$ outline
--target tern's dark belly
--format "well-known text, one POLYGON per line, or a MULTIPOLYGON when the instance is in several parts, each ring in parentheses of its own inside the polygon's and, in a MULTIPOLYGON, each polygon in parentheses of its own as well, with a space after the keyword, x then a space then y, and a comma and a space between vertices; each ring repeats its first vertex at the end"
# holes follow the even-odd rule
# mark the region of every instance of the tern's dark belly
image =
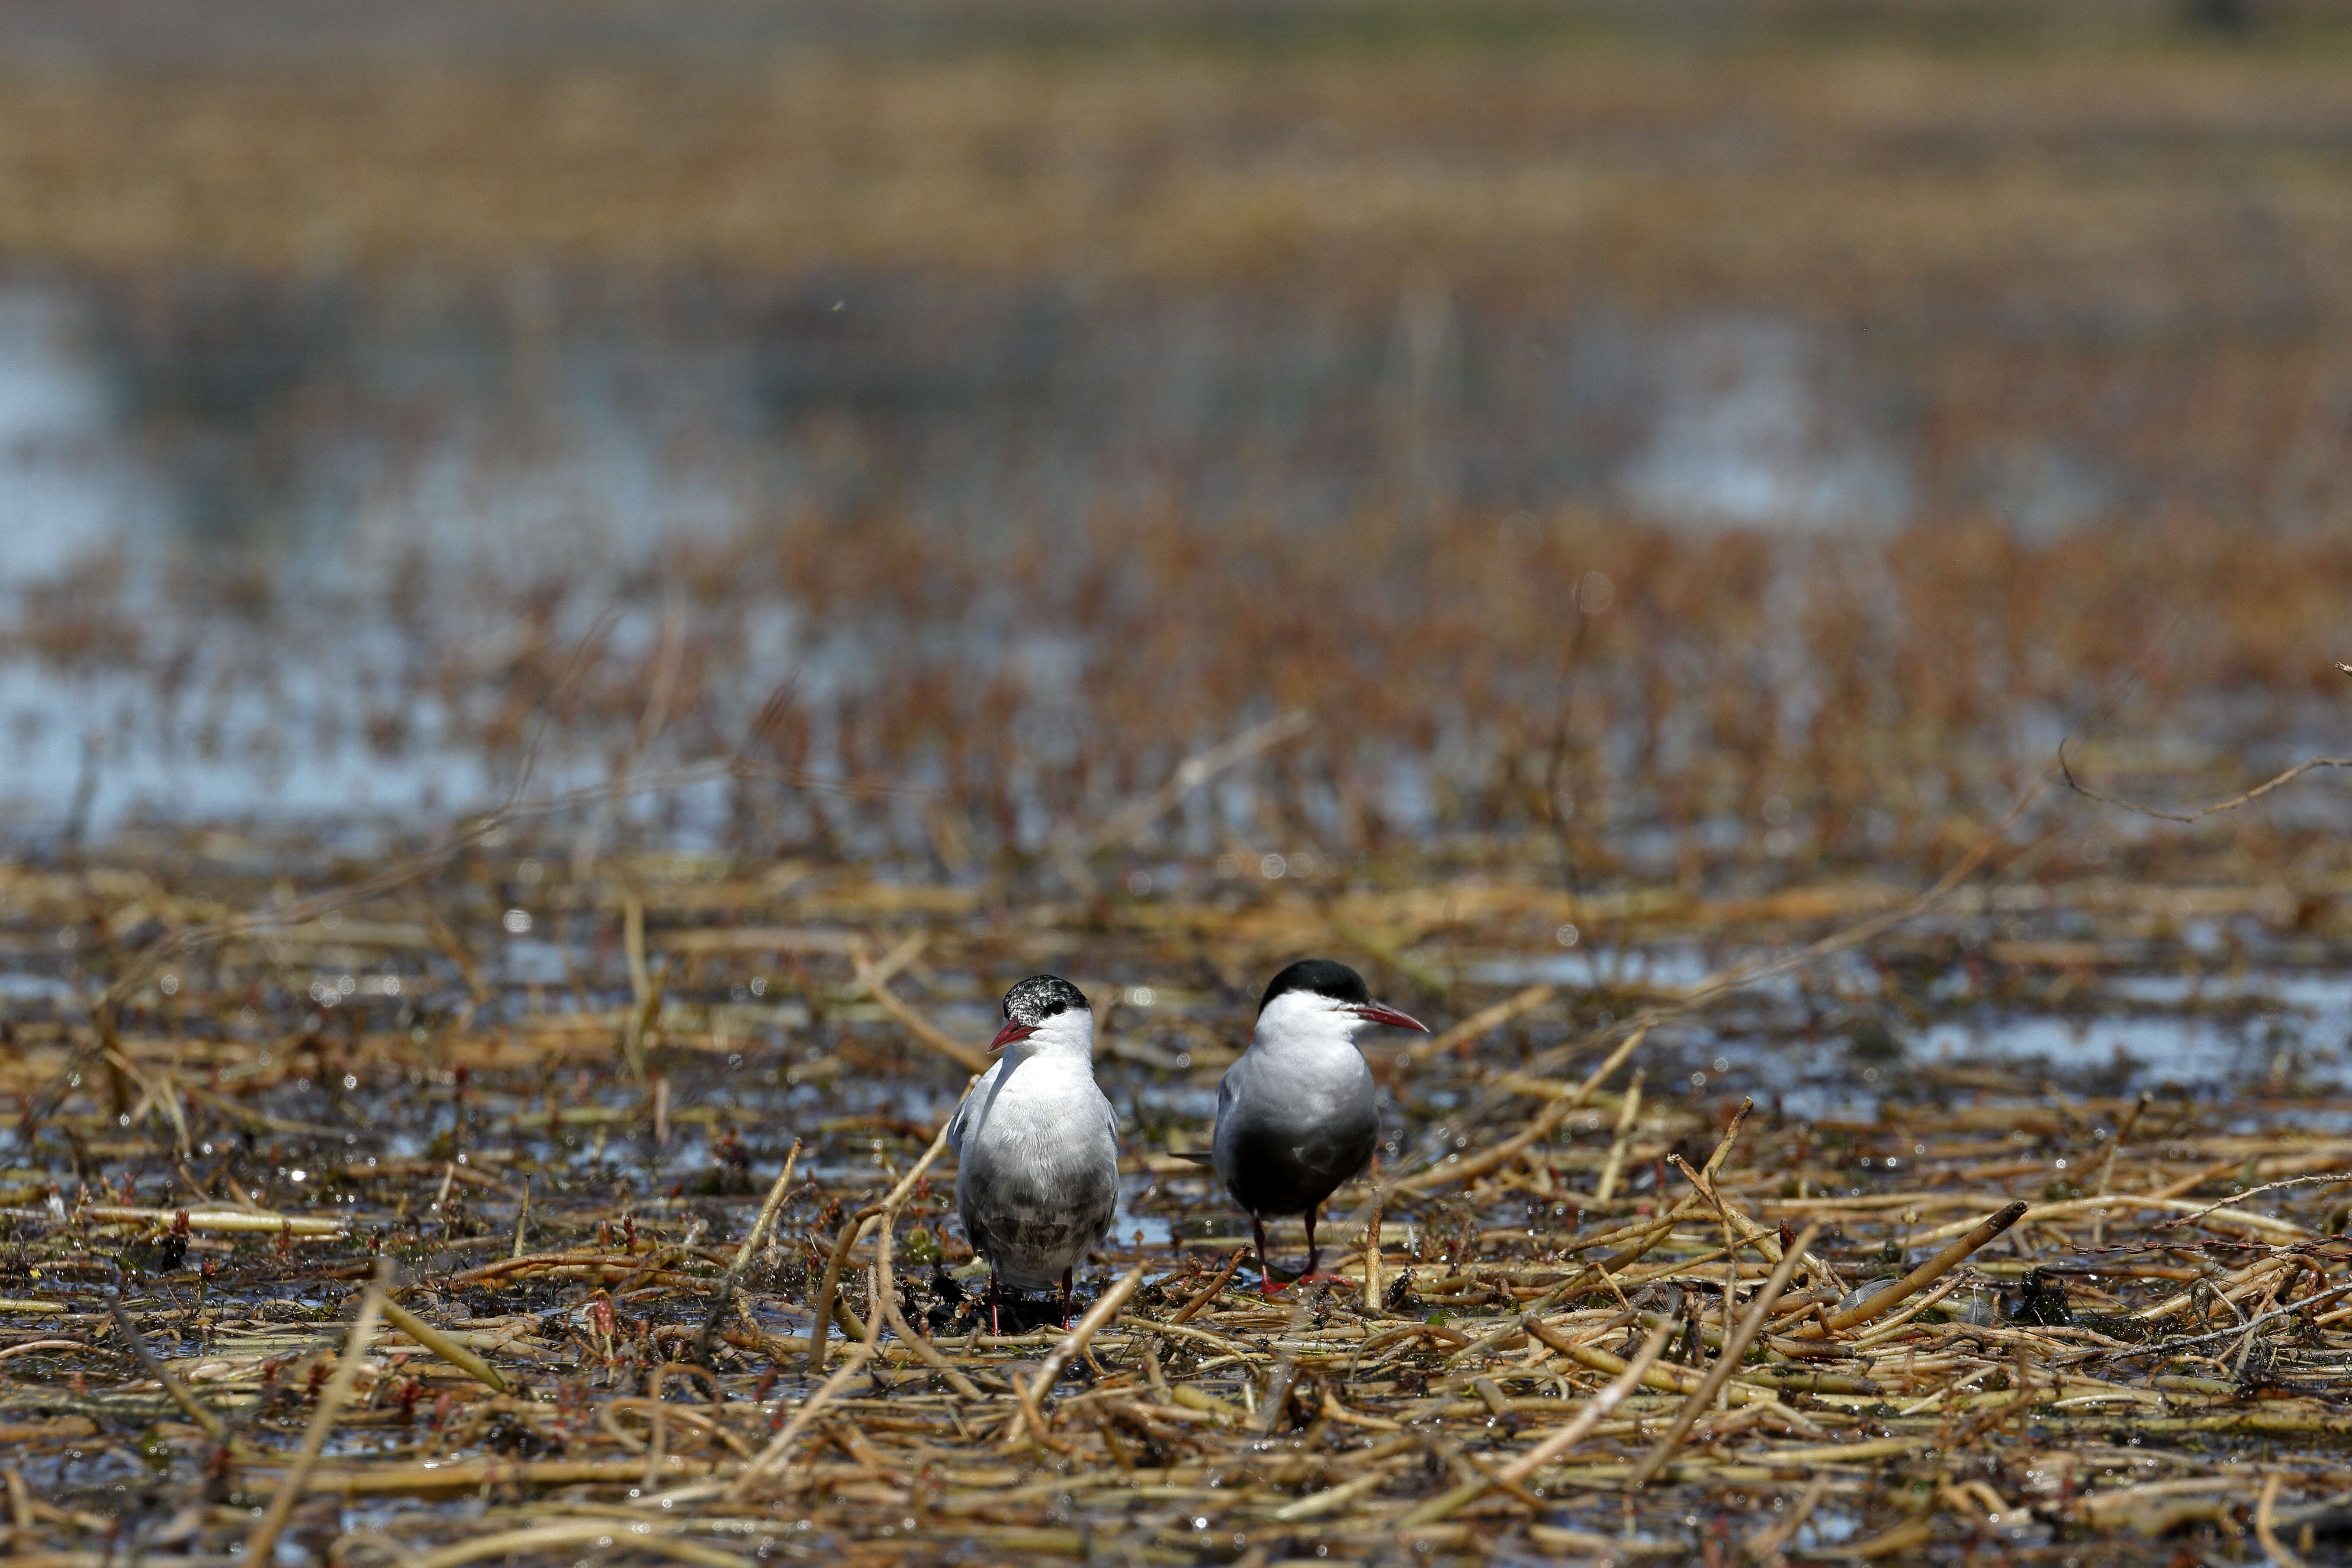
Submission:
POLYGON ((1219 1162, 1229 1193, 1240 1206, 1255 1215, 1305 1213, 1365 1168, 1378 1138, 1378 1115, 1369 1105, 1360 1112, 1303 1129, 1269 1119, 1240 1121, 1226 1133, 1219 1162))
POLYGON ((977 1162, 967 1166, 959 1183, 959 1213, 975 1252, 996 1267, 1010 1284, 1035 1289, 1051 1284, 1103 1242, 1112 1224, 1118 1194, 1116 1160, 1097 1165, 1075 1161, 1045 1172, 1004 1168, 977 1162))

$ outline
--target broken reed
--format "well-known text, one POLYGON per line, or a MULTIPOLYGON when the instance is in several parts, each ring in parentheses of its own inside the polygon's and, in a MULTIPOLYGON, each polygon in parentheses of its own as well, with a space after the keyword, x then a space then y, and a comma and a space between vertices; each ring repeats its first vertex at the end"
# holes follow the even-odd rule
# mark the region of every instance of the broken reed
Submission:
MULTIPOLYGON (((1265 1549, 1422 1541, 1442 1554, 1520 1535, 1538 1547, 1672 1555, 1693 1489, 1711 1511, 1738 1488, 1797 1504, 1747 1540, 1767 1555, 1832 1490, 1883 1525, 1859 1547, 1869 1556, 1961 1538, 2021 1506, 2081 1534, 2231 1521, 2253 1474, 2271 1481, 2266 1528, 2292 1534, 2334 1488, 2328 1460, 2201 1454, 2204 1475, 2141 1481, 2122 1443, 2193 1432, 2321 1442, 2351 1426, 2326 1408, 2352 1310, 2326 1310, 2352 1283, 2352 1254, 2315 1239, 2211 1246, 2141 1225, 2101 1263, 2061 1276, 1978 1255, 2018 1223, 2042 1231, 2034 1252, 2076 1252, 2093 1217, 2081 1202, 2012 1203, 1896 1280, 1848 1286, 1876 1261, 1866 1233, 1887 1227, 1887 1199, 1771 1199, 1792 1129, 1750 1129, 1743 1114, 1718 1136, 1719 1166, 1593 1275, 1579 1258, 1616 1245, 1629 1227, 1612 1220, 1533 1259, 1494 1247, 1433 1261, 1392 1258, 1398 1286, 1372 1303, 1344 1284, 1276 1305, 1213 1280, 1208 1310, 1181 1269, 1127 1300, 1152 1259, 1138 1263, 1071 1334, 923 1333, 848 1317, 859 1350, 823 1384, 763 1396, 784 1343, 747 1317, 705 1371, 651 1323, 670 1301, 697 1310, 722 1284, 722 1254, 671 1282, 631 1289, 672 1246, 648 1234, 628 1249, 577 1248, 513 1259, 498 1270, 501 1293, 593 1260, 610 1284, 577 1308, 474 1319, 470 1349, 386 1302, 393 1337, 356 1363, 316 1339, 290 1357, 256 1320, 242 1356, 220 1341, 183 1358, 182 1407, 238 1431, 155 1428, 180 1448, 230 1446, 205 1468, 286 1516, 285 1474, 317 1496, 450 1498, 488 1486, 509 1496, 485 1540, 431 1512, 402 1517, 400 1535, 431 1562, 551 1539, 597 1520, 709 1536, 698 1562, 745 1561, 720 1544, 805 1527, 873 1545, 901 1509, 919 1505, 929 1523, 898 1543, 909 1562, 971 1538, 1031 1552, 1076 1552, 1079 1536, 1047 1516, 1076 1499, 1089 1535, 1164 1553, 1195 1539, 1145 1517, 1175 1501, 1265 1549), (353 1392, 350 1433, 383 1449, 286 1471, 278 1432, 304 1410, 271 1392, 272 1373, 309 1364, 353 1392), (2035 1495, 2012 1479, 2071 1453, 2080 1468, 2067 1495, 2035 1495), (1802 1208, 1813 1224, 1768 1263, 1777 1215, 1802 1208), (1848 1232, 1838 1265, 1800 1263, 1828 1226, 1848 1232), (589 1507, 552 1488, 633 1488, 636 1501, 589 1507), (1596 1510, 1636 1521, 1628 1532, 1558 1525, 1596 1510), (1964 1310, 1902 1310, 1958 1286, 1964 1310), (1985 1279, 2016 1285, 2009 1310, 1986 1310, 1985 1279), (1725 1258, 1726 1217, 1753 1240, 1725 1258)), ((155 1414, 137 1388, 11 1431, 36 1446, 155 1414)), ((1949 1148, 1915 1210, 1976 1203, 2003 1140, 1975 1155, 1949 1148)), ((2108 1224, 2180 1184, 2163 1159, 2119 1159, 2108 1224)), ((1461 1195, 1482 1209, 1559 1179, 1550 1155, 1530 1153, 1461 1195)), ((103 1364, 102 1333, 55 1325, 18 1342, 60 1363, 103 1364)), ((62 1549, 79 1516, 28 1498, 19 1526, 62 1549)), ((2223 1234, 2292 1232, 2294 1222, 2206 1205, 2223 1234)), ((462 1272, 401 1287, 451 1311, 465 1289, 462 1272)), ((2352 1161, 2352 1152, 2301 1142, 2284 1164, 2352 1161)), ((615 1216, 574 1211, 556 1222, 576 1231, 615 1216)), ((1360 1282, 1369 1260, 1360 1249, 1336 1272, 1360 1282)), ((54 1237, 100 1239, 79 1215, 54 1237)), ((148 1352, 127 1320, 110 1342, 148 1352)))
MULTIPOLYGON (((119 1053, 137 1113, 122 1126, 95 1076, 63 1101, 8 1215, 14 1273, 0 1350, 17 1473, 97 1439, 145 1445, 163 1468, 159 1511, 119 1516, 103 1482, 15 1489, 17 1540, 53 1552, 177 1521, 200 1561, 266 1528, 356 1562, 548 1550, 619 1531, 717 1568, 846 1542, 889 1561, 930 1562, 962 1544, 1032 1557, 1103 1548, 1172 1563, 1215 1552, 1368 1557, 1416 1542, 1444 1561, 1505 1549, 1676 1559, 1719 1542, 1760 1558, 1802 1546, 1813 1511, 1858 1517, 1854 1550, 1890 1558, 2024 1520, 2087 1550, 2129 1553, 2145 1532, 2260 1529, 2285 1552, 2328 1524, 2352 1305, 2352 1254, 2336 1237, 2352 1145, 2256 1103, 2127 1098, 1917 1063, 1871 1123, 1810 1123, 1662 1089, 1659 1034, 1592 1033, 1597 994, 1486 991, 1422 962, 1458 1028, 1381 1068, 1415 1100, 1449 1095, 1469 1148, 1417 1141, 1331 1217, 1342 1286, 1265 1304, 1217 1227, 1231 1217, 1201 1173, 1142 1136, 1130 1154, 1159 1185, 1135 1212, 1181 1226, 1197 1245, 1116 1238, 1097 1279, 1119 1285, 1076 1331, 991 1334, 925 1260, 955 1248, 936 1124, 847 1109, 841 1068, 810 1076, 825 1110, 787 1110, 711 1071, 734 1056, 782 1094, 816 1046, 858 1072, 948 1090, 964 1075, 871 995, 878 983, 951 1044, 955 971, 1022 964, 980 904, 908 915, 903 889, 836 874, 782 887, 761 874, 639 886, 642 942, 671 991, 651 1012, 629 996, 627 943, 581 938, 581 962, 622 1005, 606 1017, 518 993, 501 1022, 466 1021, 469 969, 420 931, 417 1028, 355 1005, 351 1028, 244 1038, 224 1013, 284 968, 258 933, 215 952, 163 1013, 130 1008, 119 1053), (776 932, 831 926, 870 931, 855 948, 793 953, 799 1026, 730 1023, 724 997, 776 932), (326 1500, 479 1497, 495 1506, 473 1521, 428 1508, 338 1541, 326 1500), (341 1348, 379 1248, 401 1260, 363 1357, 341 1348), (793 1176, 754 1181, 726 1151, 789 1132, 804 1142, 793 1176), (632 1082, 613 1042, 636 1017, 657 1082, 632 1082), (387 1157, 393 1134, 455 1139, 429 1157, 387 1157), (688 1163, 664 1174, 659 1106, 688 1163), (326 1318, 290 1299, 342 1298, 326 1318)), ((1169 906, 1095 909, 1084 944, 1163 991, 1168 1013, 1107 1010, 1105 1072, 1118 1084, 1215 1075, 1236 1004, 1182 989, 1183 965, 1334 942, 1333 921, 1402 935, 1435 889, 1404 889, 1332 910, 1301 899, 1171 924, 1169 906)), ((1782 933, 1836 903, 1803 889, 1781 900, 1656 910, 1648 932, 1782 933)), ((1491 951, 1527 914, 1466 879, 1434 900, 1465 952, 1491 951)), ((68 1035, 28 1020, 0 1071, 20 1093, 63 1067, 68 1035)), ((19 878, 17 909, 43 922, 51 892, 87 901, 103 879, 19 878)), ((2076 949, 2005 948, 2020 978, 2091 961, 2076 949)), ((313 956, 401 935, 352 911, 313 956)), ((450 941, 496 924, 451 902, 450 941)), ((2077 986, 2141 960, 2126 941, 2077 986)))

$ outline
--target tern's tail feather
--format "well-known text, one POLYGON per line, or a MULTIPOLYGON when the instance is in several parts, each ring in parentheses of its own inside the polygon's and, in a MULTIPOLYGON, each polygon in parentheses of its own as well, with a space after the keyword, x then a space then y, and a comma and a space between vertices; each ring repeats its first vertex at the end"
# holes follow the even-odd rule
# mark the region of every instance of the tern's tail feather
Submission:
POLYGON ((1202 1166, 1212 1165, 1214 1154, 1209 1151, 1175 1152, 1172 1157, 1202 1166))

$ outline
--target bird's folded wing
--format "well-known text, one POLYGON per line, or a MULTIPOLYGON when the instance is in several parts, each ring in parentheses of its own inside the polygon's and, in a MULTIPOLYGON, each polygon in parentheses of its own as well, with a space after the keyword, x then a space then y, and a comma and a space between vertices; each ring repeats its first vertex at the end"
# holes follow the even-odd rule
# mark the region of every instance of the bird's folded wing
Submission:
POLYGON ((1001 1061, 993 1065, 969 1088, 950 1115, 947 1134, 949 1146, 961 1153, 966 1137, 971 1133, 978 1122, 978 1110, 994 1088, 1003 1065, 1001 1061))

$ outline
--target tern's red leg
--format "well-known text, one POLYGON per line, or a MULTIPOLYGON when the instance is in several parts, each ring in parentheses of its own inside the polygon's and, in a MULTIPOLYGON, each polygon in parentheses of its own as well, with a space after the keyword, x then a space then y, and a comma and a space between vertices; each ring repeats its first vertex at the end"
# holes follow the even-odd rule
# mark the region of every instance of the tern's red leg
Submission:
POLYGON ((1066 1333, 1069 1327, 1069 1313, 1073 1282, 1074 1269, 1066 1269, 1061 1282, 1060 1329, 1066 1333))
POLYGON ((1262 1218, 1253 1214, 1253 1224, 1257 1258, 1261 1275, 1261 1295, 1270 1297, 1277 1292, 1270 1275, 1266 1260, 1266 1246, 1262 1218))
POLYGON ((994 1270, 992 1267, 988 1300, 992 1335, 1002 1337, 1002 1330, 999 1315, 1000 1297, 997 1278, 994 1270))
POLYGON ((1322 1274, 1318 1268, 1319 1251, 1315 1237, 1315 1229, 1319 1212, 1319 1205, 1309 1208, 1306 1213, 1305 1221, 1308 1250, 1306 1272, 1299 1277, 1296 1283, 1302 1286, 1319 1281, 1355 1287, 1355 1282, 1336 1276, 1322 1274))

